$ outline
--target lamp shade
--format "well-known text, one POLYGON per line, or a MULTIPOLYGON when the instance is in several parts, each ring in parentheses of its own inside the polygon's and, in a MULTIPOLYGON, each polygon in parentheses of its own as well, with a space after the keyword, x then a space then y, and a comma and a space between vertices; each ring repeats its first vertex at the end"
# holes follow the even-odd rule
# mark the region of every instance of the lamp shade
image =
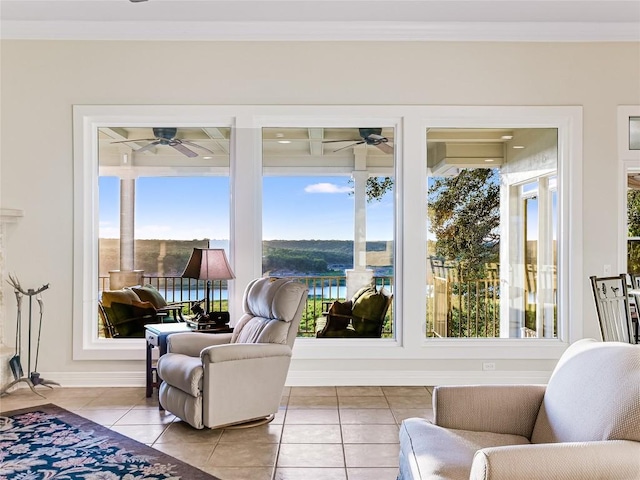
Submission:
POLYGON ((224 249, 206 249, 194 248, 188 263, 181 277, 203 280, 226 280, 235 278, 227 259, 224 249))

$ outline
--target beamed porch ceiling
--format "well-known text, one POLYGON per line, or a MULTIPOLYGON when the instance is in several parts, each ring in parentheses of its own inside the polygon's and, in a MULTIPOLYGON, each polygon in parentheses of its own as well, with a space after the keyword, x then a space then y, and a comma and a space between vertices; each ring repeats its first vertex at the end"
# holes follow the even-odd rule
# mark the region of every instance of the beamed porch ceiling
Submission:
MULTIPOLYGON (((227 127, 101 127, 99 131, 100 165, 103 173, 122 168, 143 170, 147 167, 166 167, 170 169, 198 169, 228 165, 229 159, 231 130, 227 127)), ((263 162, 266 167, 304 166, 313 169, 332 169, 345 172, 353 170, 356 156, 366 159, 366 166, 382 169, 393 168, 395 145, 395 130, 389 127, 367 128, 328 128, 271 127, 262 129, 263 162), (362 135, 375 132, 368 142, 362 135)), ((518 132, 524 129, 492 128, 432 128, 427 131, 428 164, 434 175, 454 174, 457 168, 499 166, 504 163, 506 148, 525 148, 527 145, 518 145, 518 132)))

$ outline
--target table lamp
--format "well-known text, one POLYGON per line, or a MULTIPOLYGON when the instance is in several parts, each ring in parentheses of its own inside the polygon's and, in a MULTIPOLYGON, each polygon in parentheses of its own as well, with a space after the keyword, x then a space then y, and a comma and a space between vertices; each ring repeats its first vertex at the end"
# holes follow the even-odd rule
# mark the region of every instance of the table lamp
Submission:
POLYGON ((194 248, 187 265, 181 277, 202 280, 206 280, 206 315, 210 314, 210 293, 212 280, 227 280, 235 278, 227 259, 224 249, 208 249, 194 248))

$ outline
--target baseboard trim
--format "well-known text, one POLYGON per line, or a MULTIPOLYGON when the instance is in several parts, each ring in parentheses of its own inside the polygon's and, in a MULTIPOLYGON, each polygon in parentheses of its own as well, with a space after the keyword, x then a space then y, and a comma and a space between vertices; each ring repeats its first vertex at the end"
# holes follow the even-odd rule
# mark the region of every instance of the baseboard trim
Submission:
MULTIPOLYGON (((313 371, 290 370, 286 382, 287 386, 395 386, 428 385, 501 384, 546 384, 552 372, 540 371, 377 371, 335 371, 331 370, 313 371)), ((42 372, 41 377, 60 383, 64 387, 143 387, 146 381, 144 372, 42 372)))
POLYGON ((296 371, 290 371, 286 381, 288 386, 366 386, 370 385, 375 386, 448 385, 483 384, 546 384, 552 372, 537 371, 432 371, 296 371))

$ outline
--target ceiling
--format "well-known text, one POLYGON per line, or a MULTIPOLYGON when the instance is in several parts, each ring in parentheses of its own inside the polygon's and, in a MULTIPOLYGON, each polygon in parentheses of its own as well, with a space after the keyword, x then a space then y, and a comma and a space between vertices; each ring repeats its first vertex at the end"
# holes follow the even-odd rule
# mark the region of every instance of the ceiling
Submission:
MULTIPOLYGON (((349 173, 356 169, 371 169, 378 172, 392 172, 394 167, 395 137, 394 128, 387 127, 376 130, 383 139, 379 142, 364 142, 363 136, 375 128, 321 127, 270 127, 261 129, 263 165, 271 169, 302 169, 311 174, 329 172, 349 173)), ((165 174, 174 173, 178 167, 183 171, 229 166, 231 129, 216 127, 191 127, 165 128, 173 135, 163 137, 183 143, 173 146, 155 135, 161 131, 147 127, 100 127, 99 132, 99 158, 102 171, 123 174, 123 169, 131 171, 150 168, 157 173, 159 166, 167 169, 165 174)), ((468 128, 429 128, 427 132, 427 152, 428 165, 434 175, 454 175, 462 168, 500 167, 506 160, 506 149, 523 149, 546 129, 468 128)))
POLYGON ((1 28, 0 36, 5 39, 20 39, 195 40, 390 40, 602 41, 640 41, 640 1, 636 0, 300 0, 150 0, 134 3, 127 0, 1 0, 0 5, 1 28))

